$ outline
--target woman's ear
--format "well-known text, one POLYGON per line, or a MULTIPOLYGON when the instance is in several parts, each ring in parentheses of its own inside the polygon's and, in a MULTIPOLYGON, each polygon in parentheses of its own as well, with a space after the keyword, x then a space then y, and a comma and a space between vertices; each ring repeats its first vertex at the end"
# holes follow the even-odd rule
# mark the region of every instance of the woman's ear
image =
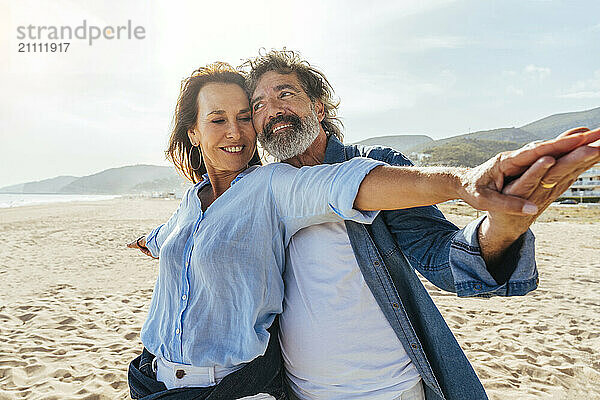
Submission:
POLYGON ((198 140, 196 140, 197 134, 195 128, 190 128, 187 133, 190 141, 193 146, 197 146, 198 144, 198 140))

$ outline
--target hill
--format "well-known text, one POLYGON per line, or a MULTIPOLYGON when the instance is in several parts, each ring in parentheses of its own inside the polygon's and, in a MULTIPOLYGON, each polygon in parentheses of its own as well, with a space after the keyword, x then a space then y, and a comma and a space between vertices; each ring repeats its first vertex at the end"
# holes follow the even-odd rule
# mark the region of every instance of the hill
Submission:
POLYGON ((484 162, 500 152, 509 150, 513 150, 521 147, 521 143, 481 139, 462 138, 435 147, 429 150, 427 154, 426 162, 420 164, 470 167, 478 165, 484 162))
POLYGON ((138 193, 146 191, 163 191, 168 187, 174 190, 184 184, 185 180, 178 175, 172 167, 148 165, 134 165, 108 169, 92 175, 82 177, 61 188, 59 192, 73 194, 115 194, 138 193), (168 181, 168 185, 164 184, 168 181))
POLYGON ((589 110, 557 114, 541 119, 520 127, 502 128, 473 132, 439 140, 427 140, 423 138, 432 139, 424 135, 407 135, 383 136, 366 139, 355 144, 381 145, 391 147, 406 154, 411 159, 421 165, 432 165, 475 166, 502 151, 512 150, 532 141, 550 139, 571 128, 579 126, 586 126, 593 129, 600 126, 600 107, 589 110), (421 141, 413 146, 408 146, 413 137, 421 141))
POLYGON ((355 144, 368 146, 377 145, 384 145, 404 153, 417 146, 424 145, 433 142, 433 139, 425 135, 392 135, 388 136, 382 136, 370 138, 354 143, 355 144))
POLYGON ((521 127, 521 129, 529 132, 542 139, 550 139, 567 130, 579 126, 585 126, 591 129, 593 129, 600 126, 600 107, 580 112, 574 112, 557 114, 544 118, 521 127))
POLYGON ((108 169, 91 175, 82 177, 68 176, 62 176, 35 182, 24 183, 0 188, 0 193, 50 193, 73 194, 132 194, 158 192, 180 192, 190 184, 185 179, 178 175, 173 167, 149 165, 134 165, 108 169))
POLYGON ((58 176, 58 177, 37 181, 8 186, 0 188, 0 193, 56 193, 63 187, 80 178, 73 176, 58 176))

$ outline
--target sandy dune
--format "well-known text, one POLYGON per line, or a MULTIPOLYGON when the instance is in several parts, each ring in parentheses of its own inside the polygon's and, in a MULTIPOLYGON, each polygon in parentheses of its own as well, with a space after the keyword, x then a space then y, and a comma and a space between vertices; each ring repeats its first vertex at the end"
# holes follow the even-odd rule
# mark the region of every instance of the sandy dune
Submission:
MULTIPOLYGON (((0 210, 0 399, 127 399, 126 365, 140 350, 139 331, 144 320, 155 279, 157 262, 126 248, 126 243, 168 218, 179 202, 172 200, 115 199, 106 201, 35 206, 0 210)), ((553 210, 534 227, 538 242, 537 260, 541 272, 539 289, 526 297, 507 299, 458 299, 431 287, 432 295, 463 347, 492 399, 600 399, 600 212, 553 210)), ((444 207, 459 226, 469 220, 467 207, 444 207)))

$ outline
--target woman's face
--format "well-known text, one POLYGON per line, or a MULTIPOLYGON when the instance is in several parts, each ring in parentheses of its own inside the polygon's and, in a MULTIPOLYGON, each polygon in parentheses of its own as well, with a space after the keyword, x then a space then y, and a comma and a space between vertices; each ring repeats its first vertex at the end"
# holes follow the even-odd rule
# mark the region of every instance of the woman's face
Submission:
POLYGON ((242 88, 235 84, 223 83, 208 83, 198 93, 198 115, 196 127, 187 133, 194 146, 199 144, 207 171, 217 173, 241 172, 246 169, 256 149, 256 135, 252 122, 247 95, 242 88))

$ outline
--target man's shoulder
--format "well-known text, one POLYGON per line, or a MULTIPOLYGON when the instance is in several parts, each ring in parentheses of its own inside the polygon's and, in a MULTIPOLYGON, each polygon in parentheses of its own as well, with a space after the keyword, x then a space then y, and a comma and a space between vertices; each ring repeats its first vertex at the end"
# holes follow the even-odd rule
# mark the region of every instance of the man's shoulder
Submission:
POLYGON ((404 154, 390 147, 378 145, 367 146, 363 145, 345 145, 346 151, 348 158, 359 157, 365 157, 382 161, 392 165, 403 165, 408 166, 413 164, 404 154))

